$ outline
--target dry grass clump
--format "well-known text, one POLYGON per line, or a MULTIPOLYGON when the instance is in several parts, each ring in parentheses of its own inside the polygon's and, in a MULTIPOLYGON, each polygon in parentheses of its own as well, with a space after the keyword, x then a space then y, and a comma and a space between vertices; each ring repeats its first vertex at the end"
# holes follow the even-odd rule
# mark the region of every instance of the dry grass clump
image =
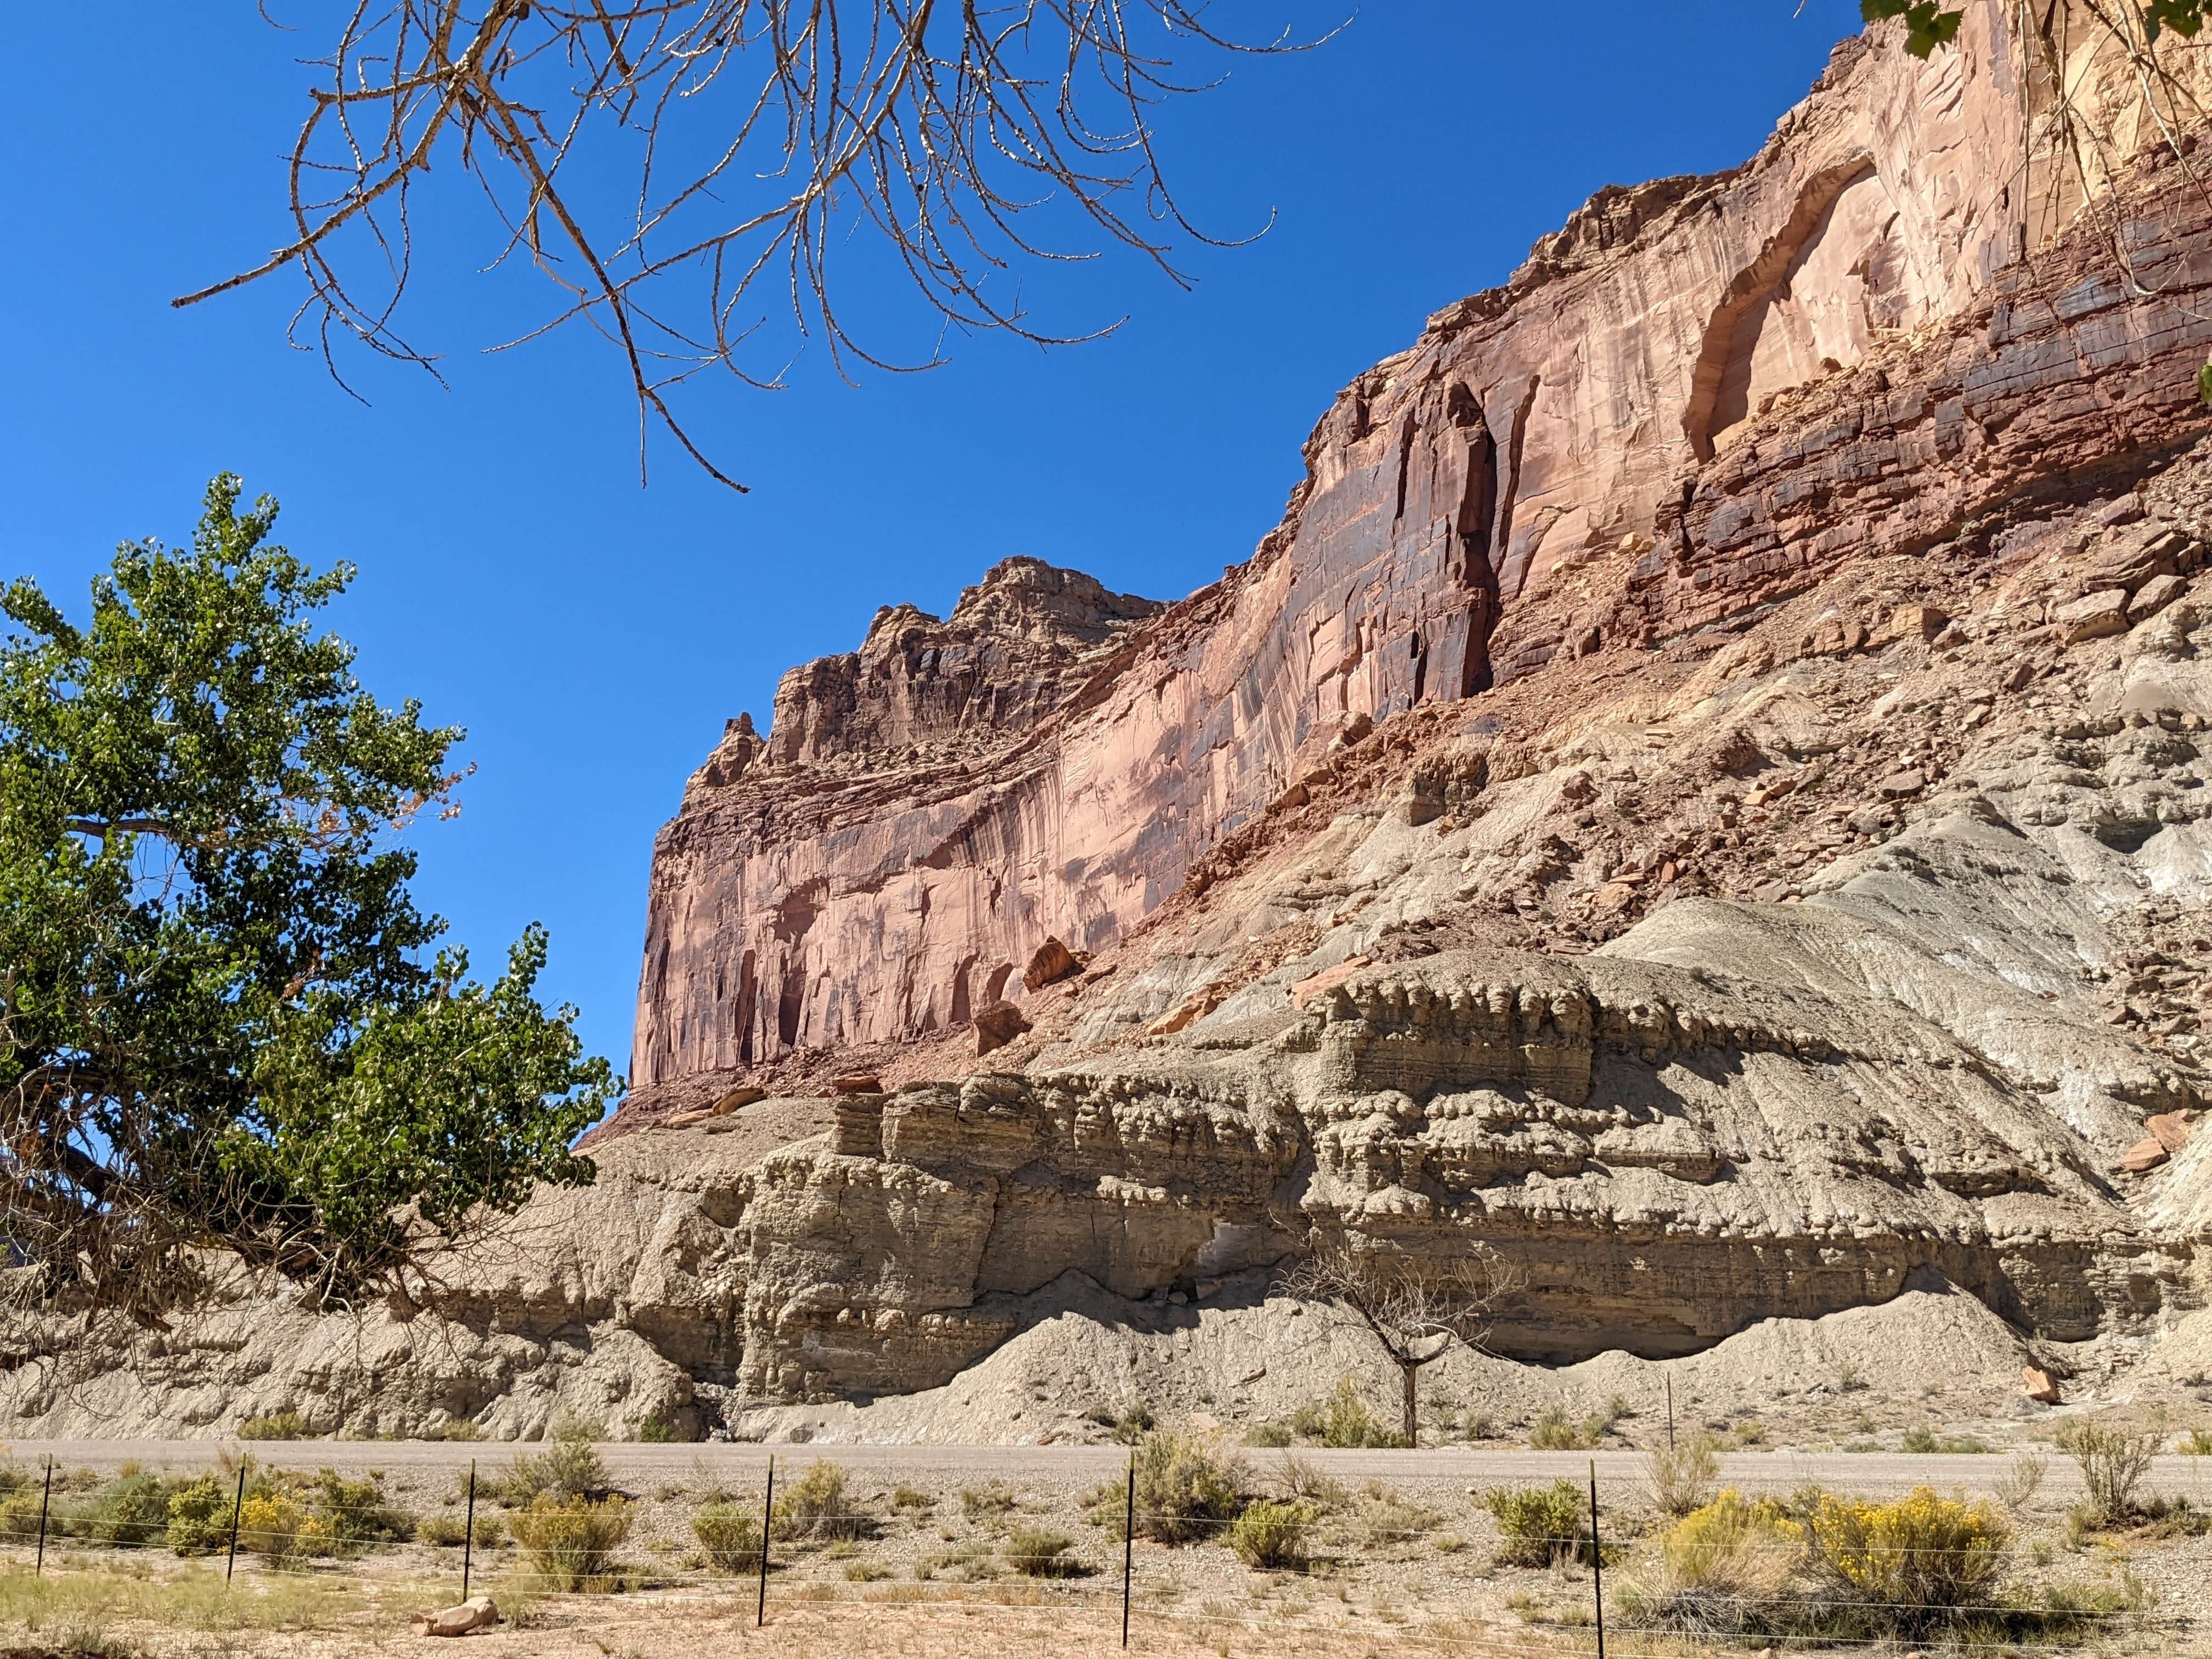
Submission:
POLYGON ((1701 1431, 1672 1446, 1655 1447, 1647 1455, 1648 1476, 1655 1501, 1664 1514, 1679 1518, 1711 1502, 1718 1475, 1717 1440, 1710 1433, 1701 1431))
POLYGON ((1383 1426, 1375 1419, 1352 1376, 1341 1376, 1330 1394, 1323 1401, 1300 1407, 1289 1425, 1291 1431, 1330 1449, 1395 1448, 1407 1444, 1403 1434, 1383 1426))
POLYGON ((1078 1559, 1069 1554, 1074 1541, 1065 1534, 1042 1528, 1017 1525, 1008 1534, 1003 1547, 1007 1565, 1022 1576, 1038 1578, 1062 1578, 1085 1575, 1090 1569, 1078 1559))
POLYGON ((275 1412, 247 1418, 239 1425, 235 1434, 239 1439, 252 1441, 294 1441, 313 1437, 313 1431, 305 1418, 295 1409, 286 1407, 275 1412))
POLYGON ((358 1615, 367 1605, 359 1582, 340 1577, 241 1576, 228 1585, 219 1567, 179 1567, 157 1575, 126 1564, 59 1569, 50 1557, 44 1575, 34 1577, 28 1565, 0 1568, 0 1626, 37 1632, 93 1628, 112 1623, 146 1624, 167 1629, 206 1632, 326 1627, 358 1615))
POLYGON ((2109 1526, 2123 1522, 2144 1512, 2136 1498, 2137 1488, 2148 1470, 2162 1437, 2157 1431, 2133 1433, 2121 1427, 2107 1427, 2083 1421, 2066 1425, 2057 1442, 2074 1459, 2080 1469, 2087 1494, 2086 1506, 2091 1524, 2109 1526))

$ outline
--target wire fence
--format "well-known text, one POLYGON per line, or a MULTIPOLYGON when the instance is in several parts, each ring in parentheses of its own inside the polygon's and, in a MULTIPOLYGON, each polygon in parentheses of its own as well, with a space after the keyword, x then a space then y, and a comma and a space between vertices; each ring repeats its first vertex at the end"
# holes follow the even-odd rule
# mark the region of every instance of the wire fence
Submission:
MULTIPOLYGON (((1054 1510, 1018 1507, 1010 1492, 961 1494, 969 1536, 940 1528, 939 1551, 909 1536, 911 1583, 860 1554, 862 1546, 921 1522, 900 1507, 793 1506, 793 1485, 772 1457, 759 1490, 712 1493, 726 1524, 713 1540, 694 1515, 701 1552, 681 1562, 641 1563, 627 1546, 631 1504, 621 1494, 520 1509, 495 1528, 482 1519, 473 1464, 464 1517, 436 1517, 455 1563, 416 1551, 378 1580, 383 1588, 459 1601, 485 1583, 546 1608, 605 1607, 607 1591, 716 1605, 756 1626, 800 1610, 975 1608, 1118 1620, 1124 1645, 1137 1629, 1291 1629, 1291 1593, 1427 1549, 1421 1576, 1433 1584, 1454 1575, 1453 1558, 1469 1557, 1461 1577, 1495 1581, 1451 1516, 1390 1490, 1273 1496, 1273 1541, 1257 1536, 1251 1508, 1140 1506, 1134 1453, 1123 1477, 1054 1510), (1093 1527, 1088 1547, 1042 1525, 1073 1518, 1093 1527), (1240 1608, 1187 1582, 1203 1567, 1240 1608), (514 1536, 485 1571, 495 1533, 514 1536), (840 1564, 845 1579, 807 1576, 840 1564)), ((1573 1519, 1499 1528, 1499 1561, 1551 1569, 1541 1577, 1543 1629, 1516 1628, 1489 1607, 1463 1614, 1370 1609, 1390 1626, 1390 1642, 1448 1651, 1648 1654, 1803 1636, 1835 1652, 1894 1650, 1898 1640, 1936 1634, 1959 1651, 2019 1648, 2025 1635, 2085 1636, 2121 1628, 2178 1637, 2195 1626, 2186 1607, 2158 1607, 2130 1576, 2120 1588, 2069 1586, 2050 1572, 2054 1553, 1986 1508, 1962 1541, 1924 1542, 1881 1530, 1824 1537, 1824 1510, 1766 1503, 1686 1543, 1680 1524, 1601 1496, 1594 1463, 1573 1519)), ((37 1577, 113 1557, 220 1567, 225 1581, 358 1584, 362 1557, 394 1551, 416 1531, 393 1506, 337 1479, 225 1466, 226 1504, 210 1504, 210 1477, 155 1479, 128 1503, 128 1475, 92 1488, 49 1466, 32 1483, 0 1494, 0 1558, 37 1577)), ((1325 1611, 1308 1623, 1330 1635, 1349 1631, 1325 1611)), ((2185 1499, 2175 1512, 2198 1531, 2185 1499)))

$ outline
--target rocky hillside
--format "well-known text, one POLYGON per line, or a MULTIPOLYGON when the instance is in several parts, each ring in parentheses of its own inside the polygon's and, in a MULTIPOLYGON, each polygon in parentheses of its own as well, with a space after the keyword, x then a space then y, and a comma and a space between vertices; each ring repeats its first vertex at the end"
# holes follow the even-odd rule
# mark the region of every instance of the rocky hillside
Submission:
MULTIPOLYGON (((787 674, 765 738, 741 716, 692 780, 655 850, 630 1103, 594 1139, 600 1185, 544 1199, 410 1307, 335 1321, 246 1302, 84 1368, 19 1354, 5 1388, 24 1428, 224 1427, 276 1405, 388 1431, 471 1415, 501 1433, 536 1433, 558 1406, 617 1423, 732 1427, 835 1401, 852 1431, 1028 1434, 1019 1410, 899 1414, 874 1397, 1028 1377, 1055 1423, 1135 1391, 1197 1398, 1175 1354, 1266 1355, 1284 1329, 1267 1270, 1318 1235, 1445 1263, 1486 1244, 1517 1276, 1485 1363, 1576 1365, 1861 1344, 1970 1328, 2002 1395, 2030 1358, 2080 1388, 2212 1361, 2212 1136, 2190 1133, 2209 1098, 2212 952, 2212 417, 2195 392, 2212 339, 2212 199, 2147 123, 2085 198, 2035 141, 2050 113, 1996 4, 1972 7, 1960 48, 1916 63, 1881 29, 1848 43, 1757 157, 1730 173, 1601 192, 1501 288, 1460 302, 1340 395, 1316 429, 1285 520, 1219 582, 1164 608, 1027 558, 995 566, 945 619, 885 608, 859 650, 787 674)), ((2079 96, 2124 86, 2085 59, 2079 96)))

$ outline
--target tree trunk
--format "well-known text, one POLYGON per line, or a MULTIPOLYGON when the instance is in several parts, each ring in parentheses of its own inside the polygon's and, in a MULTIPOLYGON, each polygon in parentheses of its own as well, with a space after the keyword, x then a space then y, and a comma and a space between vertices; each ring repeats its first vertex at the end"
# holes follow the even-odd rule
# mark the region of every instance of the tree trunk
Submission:
POLYGON ((1402 1383, 1402 1436, 1407 1447, 1417 1445, 1416 1404, 1417 1401, 1416 1376, 1419 1367, 1418 1363, 1401 1360, 1402 1383))

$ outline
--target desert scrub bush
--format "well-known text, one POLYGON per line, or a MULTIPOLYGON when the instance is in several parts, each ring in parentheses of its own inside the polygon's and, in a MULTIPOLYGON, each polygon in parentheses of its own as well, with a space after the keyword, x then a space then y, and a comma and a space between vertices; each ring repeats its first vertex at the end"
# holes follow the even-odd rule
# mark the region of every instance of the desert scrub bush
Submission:
POLYGON ((926 1492, 912 1487, 902 1485, 895 1489, 890 1498, 895 1509, 927 1512, 934 1508, 934 1500, 926 1492))
POLYGON ((425 1517, 417 1527, 417 1536, 421 1541, 437 1547, 457 1547, 465 1540, 466 1527, 462 1517, 441 1514, 425 1517))
POLYGON ((1155 1427, 1155 1419, 1151 1411, 1140 1403, 1124 1410, 1112 1423, 1112 1437, 1116 1443, 1135 1445, 1155 1427))
POLYGON ((2195 1456, 2212 1455, 2212 1432, 2203 1427, 2194 1427, 2178 1442, 2175 1449, 2179 1454, 2195 1456))
POLYGON ((596 1427, 564 1414, 554 1421, 544 1452, 519 1456, 489 1487, 495 1500, 512 1507, 525 1507, 547 1493, 563 1501, 596 1497, 607 1491, 609 1474, 592 1445, 596 1427))
POLYGON ((1900 1450, 1909 1454, 1985 1454, 1990 1449, 1986 1443, 1972 1435, 1941 1436, 1925 1425, 1916 1425, 1905 1431, 1900 1442, 1900 1450))
POLYGON ((969 1543, 925 1555, 917 1559, 913 1569, 916 1580, 926 1583, 945 1576, 960 1582, 978 1582, 996 1577, 998 1570, 988 1550, 980 1544, 969 1543))
POLYGON ((1434 1526, 1443 1517, 1437 1512, 1411 1502, 1378 1481, 1370 1481, 1361 1492, 1354 1521, 1366 1545, 1373 1549, 1409 1542, 1434 1526))
POLYGON ((1571 1482, 1562 1479, 1547 1486, 1496 1487, 1484 1492, 1482 1501, 1494 1518, 1502 1536, 1498 1558, 1504 1564, 1524 1566, 1542 1566, 1588 1557, 1589 1547, 1584 1494, 1571 1482))
POLYGON ((1403 1446, 1403 1435, 1385 1428, 1375 1419, 1351 1376, 1341 1376, 1329 1395, 1321 1402, 1310 1402, 1293 1416, 1292 1428, 1331 1449, 1387 1448, 1403 1446))
POLYGON ((971 1522, 988 1522, 1002 1516, 1018 1508, 1017 1493, 1002 1480, 994 1480, 981 1488, 963 1488, 960 1494, 963 1516, 971 1522))
POLYGON ((305 1418, 295 1409, 287 1407, 271 1413, 249 1417, 239 1425, 235 1436, 241 1440, 263 1441, 291 1441, 313 1437, 313 1431, 305 1418))
POLYGON ((1712 1501, 1718 1474, 1717 1443, 1710 1433, 1700 1431, 1669 1446, 1655 1446, 1647 1455, 1648 1477, 1655 1502, 1662 1513, 1676 1517, 1686 1516, 1712 1501))
POLYGON ((691 1520, 693 1533, 709 1564, 720 1572, 743 1573, 758 1570, 760 1553, 760 1530, 757 1515, 750 1508, 730 1503, 714 1503, 702 1507, 691 1520))
POLYGON ((1618 1593, 1618 1612, 1629 1625, 1699 1636, 1770 1632, 1775 1608, 1787 1606, 1790 1582, 1803 1553, 1804 1528, 1772 1500, 1748 1501, 1733 1486, 1678 1519, 1661 1538, 1656 1576, 1632 1580, 1618 1593))
POLYGON ((1286 1451, 1278 1465, 1277 1476, 1291 1499, 1302 1503, 1317 1514, 1344 1508, 1349 1500, 1343 1486, 1306 1460, 1286 1451))
POLYGON ((104 1485, 80 1511, 73 1529, 78 1538, 113 1546, 143 1546, 165 1538, 168 1528, 170 1483, 149 1473, 128 1468, 114 1480, 104 1485))
POLYGON ((416 1522, 411 1513, 386 1501, 378 1477, 349 1482, 331 1468, 320 1469, 301 1492, 337 1547, 343 1548, 410 1541, 414 1535, 416 1522))
POLYGON ((2031 1504, 2039 1491, 2047 1471, 2047 1459, 2033 1452, 2016 1453, 2005 1470, 1994 1480, 1994 1490, 2000 1502, 2010 1511, 2019 1515, 2031 1504))
POLYGON ((1822 1494, 1806 1514, 1807 1559, 1813 1578, 1837 1601, 1870 1613, 1893 1633, 1916 1638, 1962 1610, 1994 1607, 2008 1561, 2010 1528, 1994 1504, 1942 1498, 1923 1486, 1901 1499, 1881 1505, 1822 1494))
POLYGON ((1044 1529, 1018 1525, 1008 1533, 1002 1549, 1008 1565, 1015 1571, 1026 1577, 1056 1578, 1079 1576, 1085 1570, 1079 1560, 1068 1555, 1074 1541, 1064 1534, 1044 1529))
POLYGON ((37 1535, 41 1504, 40 1492, 36 1489, 18 1488, 0 1498, 0 1539, 14 1545, 33 1540, 37 1535))
POLYGON ((476 1443, 486 1438, 483 1426, 473 1419, 466 1417, 450 1417, 422 1431, 419 1437, 426 1441, 446 1443, 476 1443))
POLYGON ((250 1492, 238 1510, 239 1549, 276 1564, 327 1553, 332 1543, 327 1525, 289 1494, 281 1491, 250 1492))
POLYGON ((1599 1421, 1595 1415, 1580 1424, 1571 1419, 1563 1407, 1556 1404, 1546 1408, 1531 1431, 1529 1443, 1533 1449, 1552 1450, 1586 1449, 1595 1445, 1603 1429, 1591 1426, 1599 1421))
POLYGON ((775 1503, 771 1528, 774 1537, 785 1540, 850 1540, 872 1535, 872 1520, 855 1510, 847 1492, 844 1470, 830 1460, 818 1460, 775 1503))
POLYGON ((676 1425, 655 1415, 642 1420, 637 1426, 635 1437, 638 1442, 647 1443, 676 1443, 684 1438, 676 1425))
POLYGON ((2080 1469, 2087 1495, 2087 1519, 2094 1525, 2112 1525, 2135 1516, 2140 1509, 2135 1494, 2163 1437, 2158 1431, 2131 1433, 2124 1429, 2076 1421, 2063 1427, 2057 1443, 2074 1459, 2080 1469))
POLYGON ((1243 1437, 1243 1443, 1246 1447, 1261 1449, 1281 1449, 1290 1447, 1294 1442, 1294 1433, 1288 1425, 1279 1423, 1264 1423, 1253 1425, 1247 1430, 1243 1437))
POLYGON ((512 1531, 527 1557, 538 1589, 558 1591, 576 1591, 604 1586, 611 1577, 616 1553, 629 1536, 633 1519, 629 1504, 618 1497, 595 1503, 580 1497, 557 1503, 549 1493, 542 1492, 511 1518, 512 1531))
POLYGON ((1305 1539, 1316 1518, 1313 1510, 1303 1501, 1279 1503, 1261 1499, 1248 1505, 1227 1530, 1226 1543, 1246 1566, 1261 1570, 1295 1570, 1306 1565, 1305 1539))
POLYGON ((179 1557, 208 1553, 228 1545, 236 1501, 234 1492, 212 1474, 178 1486, 168 1496, 165 1540, 179 1557))
MULTIPOLYGON (((1134 1454, 1134 1499, 1136 1532, 1162 1543, 1183 1544, 1210 1537, 1242 1510, 1246 1470, 1241 1457, 1222 1449, 1217 1439, 1164 1431, 1145 1439, 1134 1454)), ((1110 1481, 1091 1490, 1083 1499, 1092 1522, 1108 1528, 1114 1537, 1121 1538, 1125 1516, 1125 1491, 1122 1482, 1110 1481)))

